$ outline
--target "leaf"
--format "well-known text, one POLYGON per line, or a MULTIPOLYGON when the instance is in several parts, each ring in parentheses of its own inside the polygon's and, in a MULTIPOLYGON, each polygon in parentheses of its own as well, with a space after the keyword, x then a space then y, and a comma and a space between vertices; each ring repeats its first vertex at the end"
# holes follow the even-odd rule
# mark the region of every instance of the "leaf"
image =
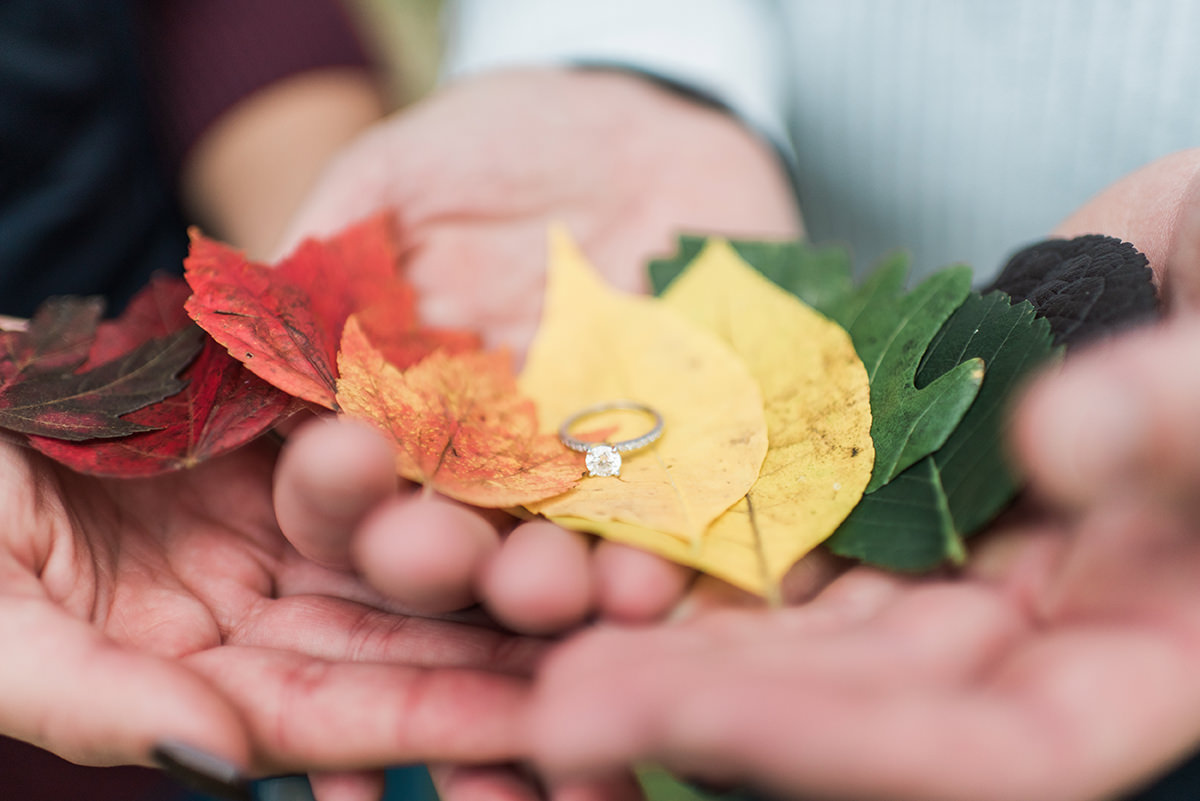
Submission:
POLYGON ((203 342, 202 332, 193 328, 146 340, 131 349, 111 354, 111 358, 79 373, 74 370, 84 362, 94 337, 102 305, 92 299, 55 299, 35 315, 26 332, 4 332, 4 356, 0 360, 0 427, 18 432, 75 441, 97 438, 120 437, 150 429, 123 416, 179 392, 186 383, 176 376, 195 357, 203 342))
POLYGON ((399 369, 403 370, 418 363, 433 352, 462 353, 481 349, 482 341, 477 333, 465 330, 421 327, 416 324, 415 293, 406 286, 407 298, 400 298, 400 291, 387 301, 376 303, 355 314, 360 326, 370 342, 379 350, 387 362, 399 369))
POLYGON ((1014 302, 1029 300, 1039 316, 1048 319, 1056 343, 1074 347, 1154 319, 1160 314, 1159 303, 1146 257, 1130 244, 1115 238, 1099 235, 1088 235, 1066 240, 1048 240, 1031 245, 1013 255, 993 284, 993 288, 1006 292, 1014 302))
POLYGON ((506 353, 470 352, 451 354, 439 350, 404 372, 389 364, 369 340, 355 316, 345 326, 339 361, 338 403, 346 415, 371 422, 394 439, 397 445, 397 470, 400 475, 463 502, 485 507, 509 507, 530 503, 566 492, 578 481, 581 471, 581 457, 563 446, 555 436, 539 433, 535 405, 520 394, 506 353))
POLYGON ((345 322, 350 315, 378 305, 384 311, 374 314, 368 324, 380 345, 405 350, 408 359, 419 358, 442 346, 471 349, 479 346, 476 338, 463 334, 450 338, 437 331, 424 338, 417 324, 414 290, 397 277, 397 253, 390 226, 382 215, 348 227, 327 241, 307 240, 274 268, 247 260, 243 254, 192 231, 191 251, 186 261, 186 277, 195 294, 187 304, 188 311, 198 323, 252 371, 289 394, 329 408, 336 408, 336 354, 345 322))
MULTIPOLYGON (((834 246, 819 248, 795 241, 777 242, 732 239, 729 243, 739 257, 778 286, 827 316, 841 323, 846 314, 840 314, 856 291, 851 272, 850 258, 845 248, 834 246)), ((649 272, 654 293, 659 296, 696 258, 709 240, 707 237, 685 236, 680 238, 678 253, 674 257, 650 262, 649 272)))
POLYGON ((1015 495, 1019 483, 1005 454, 1004 443, 1007 404, 1017 386, 1035 369, 1056 355, 1047 321, 1036 318, 1028 301, 1013 305, 1004 293, 995 292, 982 296, 973 293, 955 313, 932 342, 917 376, 919 383, 965 357, 981 358, 989 365, 977 399, 945 443, 935 454, 900 474, 892 482, 865 497, 828 542, 833 552, 894 570, 928 570, 948 559, 959 562, 963 554, 961 540, 982 529, 1015 495))
POLYGON ((726 242, 712 241, 663 296, 668 305, 727 342, 748 366, 763 395, 769 447, 758 477, 746 497, 723 514, 707 529, 700 554, 686 562, 750 591, 770 595, 792 564, 830 535, 858 501, 871 476, 873 454, 867 373, 845 330, 769 282, 744 263, 726 242))
MULTIPOLYGON (((655 299, 618 293, 601 282, 563 230, 553 229, 550 238, 550 265, 544 317, 519 383, 537 403, 544 430, 551 432, 570 415, 593 404, 622 399, 645 403, 659 411, 665 421, 663 437, 647 449, 626 454, 620 477, 586 477, 571 493, 528 507, 553 519, 570 516, 577 528, 605 535, 609 523, 625 523, 646 527, 695 545, 711 521, 744 496, 757 477, 768 444, 761 395, 746 367, 729 347, 655 299)), ((596 418, 595 425, 622 423, 622 439, 645 432, 644 419, 633 429, 623 418, 596 418)))
MULTIPOLYGON (((89 474, 118 477, 148 476, 190 467, 246 444, 287 416, 297 406, 291 397, 249 372, 212 339, 205 338, 201 352, 181 376, 188 383, 181 392, 128 415, 127 420, 155 430, 114 439, 73 442, 34 436, 29 440, 37 450, 77 471, 89 474)), ((113 355, 136 347, 149 338, 188 329, 197 330, 183 309, 190 290, 182 280, 157 275, 147 287, 135 297, 119 320, 101 324, 89 357, 89 364, 110 359, 113 355)))
MULTIPOLYGON (((842 248, 815 249, 802 243, 773 243, 734 241, 733 248, 756 270, 843 326, 849 332, 871 382, 872 435, 876 450, 874 471, 867 492, 877 489, 905 468, 940 447, 973 401, 983 377, 981 362, 952 365, 945 374, 919 387, 914 383, 917 367, 929 341, 970 291, 970 270, 962 266, 939 271, 909 293, 902 291, 908 272, 907 257, 898 253, 884 260, 860 287, 852 283, 849 257, 842 248)), ((680 274, 682 256, 651 264, 652 283, 659 289, 680 274)), ((686 237, 681 244, 684 252, 695 252, 698 240, 686 237)))
POLYGON ((967 359, 950 366, 935 380, 919 388, 915 379, 917 368, 929 342, 970 291, 970 270, 962 266, 938 271, 907 294, 894 294, 908 266, 900 260, 887 261, 863 286, 859 296, 867 298, 860 311, 846 323, 871 381, 872 435, 876 450, 874 471, 866 492, 871 492, 944 443, 975 398, 983 378, 983 362, 967 359))
POLYGON ((84 363, 96 335, 97 327, 104 309, 104 301, 97 297, 60 296, 51 298, 39 306, 25 331, 0 331, 0 380, 13 381, 21 374, 73 370, 84 363))
POLYGON ((902 472, 884 487, 864 497, 827 543, 833 553, 897 571, 916 572, 928 571, 948 560, 958 565, 965 559, 965 547, 952 519, 938 468, 933 457, 929 456, 902 472))

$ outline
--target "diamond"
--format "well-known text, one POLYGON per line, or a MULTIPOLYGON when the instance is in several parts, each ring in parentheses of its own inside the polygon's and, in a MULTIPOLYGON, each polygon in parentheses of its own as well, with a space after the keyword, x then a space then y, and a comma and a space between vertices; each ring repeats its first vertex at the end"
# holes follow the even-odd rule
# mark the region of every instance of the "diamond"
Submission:
POLYGON ((620 453, 610 445, 596 445, 589 448, 586 454, 585 463, 591 476, 619 476, 622 460, 620 453))

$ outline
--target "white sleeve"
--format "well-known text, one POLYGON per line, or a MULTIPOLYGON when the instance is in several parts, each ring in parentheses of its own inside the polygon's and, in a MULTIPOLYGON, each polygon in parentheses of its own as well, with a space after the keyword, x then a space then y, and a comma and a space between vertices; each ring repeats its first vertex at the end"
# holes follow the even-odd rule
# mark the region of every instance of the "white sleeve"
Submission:
POLYGON ((451 79, 497 68, 554 64, 608 65, 633 69, 687 87, 722 103, 785 152, 789 151, 786 122, 787 73, 782 24, 774 1, 764 0, 460 0, 450 5, 446 18, 448 38, 443 78, 451 79))

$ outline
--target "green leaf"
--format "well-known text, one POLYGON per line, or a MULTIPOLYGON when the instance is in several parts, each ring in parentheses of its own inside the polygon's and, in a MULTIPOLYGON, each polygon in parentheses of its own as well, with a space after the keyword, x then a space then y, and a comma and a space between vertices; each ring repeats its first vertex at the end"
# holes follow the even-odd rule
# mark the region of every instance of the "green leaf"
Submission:
POLYGON ((993 292, 983 296, 974 293, 933 341, 917 379, 938 374, 945 364, 965 355, 984 359, 988 366, 983 386, 974 404, 942 448, 934 455, 956 529, 965 537, 975 533, 993 519, 1011 499, 1020 485, 1006 454, 1007 413, 1014 391, 1035 369, 1061 354, 1062 349, 1054 346, 1050 324, 1043 318, 1036 318, 1033 306, 1027 300, 1014 305, 1005 293, 993 292))
POLYGON ((872 436, 876 450, 875 468, 866 492, 874 491, 912 464, 940 447, 958 424, 976 396, 983 378, 983 363, 969 358, 946 369, 933 381, 918 389, 915 378, 921 359, 934 336, 970 292, 970 269, 959 266, 936 272, 908 294, 895 294, 899 276, 908 268, 894 259, 879 270, 862 286, 868 297, 852 319, 845 322, 866 369, 871 386, 872 436))
POLYGON ((635 767, 635 774, 645 798, 649 801, 752 801, 759 797, 748 790, 736 790, 720 793, 703 790, 691 784, 685 783, 661 767, 649 765, 635 767))
MULTIPOLYGON (((970 291, 970 268, 954 267, 936 273, 909 293, 902 291, 908 274, 908 258, 901 252, 885 258, 862 286, 853 285, 849 255, 841 248, 815 248, 799 243, 732 241, 740 256, 765 276, 847 329, 867 370, 871 386, 872 436, 876 451, 874 471, 867 492, 877 489, 910 465, 942 446, 975 398, 983 376, 983 364, 970 360, 950 365, 922 387, 916 385, 916 373, 929 342, 970 291)), ((700 237, 683 237, 677 256, 650 264, 651 283, 659 293, 695 258, 705 241, 700 237)))
POLYGON ((837 554, 899 571, 920 572, 932 569, 947 560, 961 562, 965 554, 961 538, 955 529, 939 472, 932 456, 928 456, 900 474, 879 490, 864 497, 825 545, 837 554))
MULTIPOLYGON (((850 298, 856 291, 853 280, 849 255, 844 248, 834 246, 818 248, 796 242, 768 242, 732 239, 731 244, 740 257, 774 283, 845 327, 838 313, 845 307, 854 308, 850 298)), ((654 261, 649 265, 650 281, 655 295, 661 295, 666 288, 698 255, 708 240, 704 237, 684 236, 680 238, 678 253, 673 258, 654 261)))
POLYGON ((965 359, 980 358, 989 365, 977 399, 940 449, 865 497, 826 543, 834 552, 886 568, 911 571, 928 570, 945 561, 960 562, 963 557, 962 539, 982 529, 1012 498, 1020 485, 1004 451, 1007 404, 1017 386, 1037 367, 1061 351, 1052 345, 1050 326, 1044 319, 1035 319, 1033 307, 1027 302, 1013 305, 1005 294, 997 292, 982 296, 972 293, 931 342, 916 377, 919 386, 965 359))

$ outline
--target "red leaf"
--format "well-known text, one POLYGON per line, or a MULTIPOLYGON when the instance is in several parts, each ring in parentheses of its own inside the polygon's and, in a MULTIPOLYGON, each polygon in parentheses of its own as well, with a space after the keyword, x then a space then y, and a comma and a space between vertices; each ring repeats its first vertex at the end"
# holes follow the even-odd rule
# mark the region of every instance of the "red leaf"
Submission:
MULTIPOLYGON (((128 415, 128 420, 156 430, 115 439, 74 443, 42 437, 30 437, 34 448, 80 472, 110 476, 147 476, 192 466, 201 461, 232 450, 256 438, 296 408, 294 399, 252 374, 211 339, 206 339, 200 354, 181 376, 189 382, 182 392, 128 415)), ((158 277, 132 301, 120 319, 100 324, 87 364, 101 363, 151 337, 195 329, 183 308, 190 291, 180 279, 158 277)))
MULTIPOLYGON (((423 337, 417 327, 414 291, 396 275, 397 253, 389 222, 381 215, 347 228, 327 241, 307 240, 274 268, 249 261, 242 253, 193 232, 191 251, 186 261, 187 279, 194 293, 186 308, 197 322, 252 371, 288 393, 332 409, 336 408, 336 353, 346 319, 351 314, 376 305, 382 310, 373 315, 373 330, 382 346, 397 340, 399 349, 409 354, 423 337)), ((439 335, 430 337, 425 354, 443 342, 439 335)))
POLYGON ((96 334, 97 326, 104 309, 104 301, 97 297, 51 297, 37 309, 26 330, 0 332, 0 380, 9 381, 19 374, 73 370, 84 363, 96 334))
MULTIPOLYGON (((415 313, 397 314, 394 309, 396 303, 394 299, 390 302, 377 303, 354 315, 371 344, 381 353, 386 361, 402 371, 418 363, 435 351, 443 351, 449 354, 462 353, 481 350, 482 344, 480 336, 474 332, 456 329, 418 328, 415 313)), ((414 300, 410 299, 408 303, 409 309, 415 305, 414 300)), ((406 288, 412 298, 412 289, 406 288)))
POLYGON ((27 434, 74 440, 115 437, 146 431, 148 427, 129 418, 128 414, 179 392, 185 382, 176 376, 194 358, 204 339, 199 331, 183 329, 158 338, 145 338, 134 347, 115 352, 104 363, 83 365, 98 334, 97 321, 103 309, 102 301, 86 298, 54 298, 37 311, 26 331, 2 333, 0 342, 0 427, 27 434))

